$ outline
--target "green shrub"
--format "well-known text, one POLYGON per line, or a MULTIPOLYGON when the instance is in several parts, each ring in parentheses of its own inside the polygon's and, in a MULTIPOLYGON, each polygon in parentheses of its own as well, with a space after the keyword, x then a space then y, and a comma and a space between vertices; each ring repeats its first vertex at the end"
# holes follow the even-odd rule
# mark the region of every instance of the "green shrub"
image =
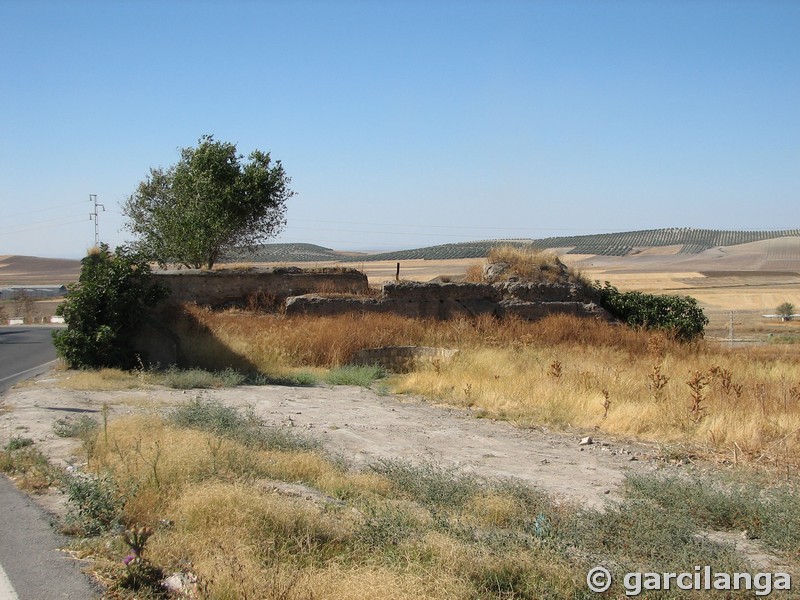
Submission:
POLYGON ((19 436, 12 436, 7 443, 5 447, 5 451, 9 452, 21 449, 33 445, 34 441, 30 438, 19 436))
POLYGON ((0 473, 14 475, 18 486, 23 489, 33 491, 41 491, 59 482, 62 474, 60 470, 49 463, 48 459, 30 438, 14 436, 0 452, 0 473))
POLYGON ((54 432, 58 437, 67 438, 74 438, 85 439, 95 434, 98 427, 98 421, 87 415, 83 415, 77 418, 68 417, 62 418, 54 422, 53 427, 54 432))
POLYGON ((302 370, 293 373, 285 374, 273 374, 257 373, 248 377, 245 381, 246 384, 261 386, 264 385, 290 386, 313 386, 317 384, 318 380, 317 376, 310 372, 302 370))
POLYGON ((688 480, 676 477, 665 477, 654 475, 629 476, 626 480, 627 495, 633 498, 655 503, 665 511, 671 514, 688 516, 698 528, 728 531, 747 531, 750 536, 761 538, 778 550, 796 550, 800 544, 800 490, 796 485, 785 484, 765 489, 761 482, 754 480, 743 483, 731 482, 726 484, 702 478, 688 480))
POLYGON ((65 479, 64 484, 70 506, 67 519, 69 523, 77 527, 82 534, 89 536, 99 535, 112 529, 119 524, 124 503, 117 485, 111 476, 107 474, 99 477, 79 475, 74 475, 65 479))
POLYGON ((602 287, 595 281, 594 288, 600 304, 613 315, 632 327, 642 327, 646 329, 662 329, 673 333, 678 340, 689 341, 703 336, 705 327, 709 321, 695 299, 688 296, 664 295, 653 295, 636 291, 620 292, 608 282, 602 287))
POLYGON ((476 477, 468 474, 458 474, 437 465, 426 463, 418 465, 403 461, 382 460, 370 465, 370 469, 375 472, 384 476, 392 482, 393 487, 400 496, 427 506, 450 507, 461 507, 480 490, 479 482, 476 477))
POLYGON ((213 373, 200 368, 186 369, 170 368, 163 374, 163 381, 165 386, 175 389, 202 389, 215 387, 215 377, 213 373))
POLYGON ((82 261, 81 271, 78 282, 69 286, 65 302, 57 308, 56 314, 64 317, 68 328, 53 333, 54 344, 58 354, 72 368, 99 368, 104 367, 133 368, 137 363, 138 355, 132 341, 147 307, 153 306, 167 295, 166 288, 153 282, 149 264, 139 256, 131 253, 124 247, 118 247, 113 254, 105 243, 93 250, 82 261))

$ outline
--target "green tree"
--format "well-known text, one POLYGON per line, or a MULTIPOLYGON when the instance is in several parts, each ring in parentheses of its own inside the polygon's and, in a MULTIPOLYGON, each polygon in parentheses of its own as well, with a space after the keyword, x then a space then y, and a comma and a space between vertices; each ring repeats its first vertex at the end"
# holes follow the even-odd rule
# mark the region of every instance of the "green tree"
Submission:
POLYGON ((789 302, 785 302, 777 307, 776 311, 783 321, 787 321, 792 319, 794 314, 795 308, 793 304, 789 302))
POLYGON ((124 203, 123 212, 129 219, 126 227, 139 238, 135 247, 159 264, 176 263, 195 268, 206 267, 210 269, 226 251, 250 247, 278 233, 284 225, 285 203, 294 193, 288 187, 291 180, 285 173, 280 161, 272 162, 269 154, 255 149, 245 162, 234 144, 214 140, 211 135, 200 137, 197 147, 182 148, 180 161, 168 169, 151 169, 149 176, 124 203))
POLYGON ((148 262, 139 255, 124 247, 119 247, 112 253, 106 244, 101 244, 100 248, 93 249, 81 262, 81 270, 78 282, 69 286, 65 302, 58 306, 56 313, 64 318, 68 328, 53 332, 54 344, 58 354, 72 368, 90 368, 111 367, 130 368, 136 365, 136 352, 132 341, 146 309, 167 296, 167 288, 154 282, 148 262))

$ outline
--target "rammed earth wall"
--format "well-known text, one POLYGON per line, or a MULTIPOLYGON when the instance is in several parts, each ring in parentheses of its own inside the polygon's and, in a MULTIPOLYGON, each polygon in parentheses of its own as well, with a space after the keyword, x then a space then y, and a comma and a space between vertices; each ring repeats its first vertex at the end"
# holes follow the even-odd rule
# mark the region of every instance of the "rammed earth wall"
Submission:
POLYGON ((583 287, 577 284, 558 284, 506 283, 486 284, 452 283, 387 282, 384 286, 382 295, 377 298, 352 298, 330 297, 319 294, 309 294, 291 297, 286 299, 286 315, 332 315, 355 311, 360 312, 393 313, 409 317, 446 319, 484 315, 491 315, 501 318, 513 315, 524 319, 535 320, 551 314, 561 313, 610 318, 606 311, 593 303, 583 287))
POLYGON ((282 302, 288 297, 316 292, 351 294, 367 294, 368 282, 366 275, 354 269, 331 268, 308 270, 293 267, 276 268, 221 269, 214 271, 208 271, 191 269, 183 270, 156 271, 157 280, 167 285, 171 292, 167 302, 173 304, 189 302, 216 307, 245 306, 252 300, 259 301, 259 296, 282 302))

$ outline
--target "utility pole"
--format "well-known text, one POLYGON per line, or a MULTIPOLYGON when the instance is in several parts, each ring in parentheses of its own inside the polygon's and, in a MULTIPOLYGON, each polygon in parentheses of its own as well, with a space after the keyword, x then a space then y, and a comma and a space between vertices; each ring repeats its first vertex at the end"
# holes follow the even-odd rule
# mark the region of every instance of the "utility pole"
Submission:
POLYGON ((734 338, 734 317, 735 311, 731 310, 729 314, 729 343, 733 346, 734 338))
POLYGON ((99 248, 99 235, 98 208, 102 208, 103 211, 105 211, 104 205, 97 203, 97 194, 89 194, 89 200, 93 203, 94 211, 90 215, 90 220, 94 219, 95 235, 95 246, 99 248))

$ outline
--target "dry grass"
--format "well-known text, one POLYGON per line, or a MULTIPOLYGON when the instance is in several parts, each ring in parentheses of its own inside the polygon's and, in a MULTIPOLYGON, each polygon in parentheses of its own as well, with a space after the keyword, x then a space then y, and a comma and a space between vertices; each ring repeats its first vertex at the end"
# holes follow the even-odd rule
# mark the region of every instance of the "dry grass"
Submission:
MULTIPOLYGON (((525 599, 583 597, 585 571, 602 559, 626 569, 674 570, 683 563, 706 564, 712 560, 722 568, 741 569, 741 561, 731 551, 696 541, 694 533, 700 525, 674 513, 671 496, 658 496, 643 509, 640 499, 598 514, 555 503, 542 493, 513 482, 485 482, 430 466, 388 463, 373 466, 374 473, 351 473, 320 456, 305 451, 275 452, 245 447, 223 436, 173 426, 157 416, 126 417, 99 433, 89 467, 99 476, 114 483, 121 509, 120 521, 128 528, 149 525, 153 532, 140 555, 159 573, 188 572, 197 578, 197 598, 329 599, 416 598, 463 600, 470 598, 525 599), (303 494, 295 491, 301 481, 303 494)), ((114 598, 162 597, 141 587, 136 593, 123 584, 130 581, 130 571, 120 562, 128 550, 117 535, 111 534, 85 542, 84 553, 93 555, 95 572, 111 586, 114 598)), ((657 482, 641 481, 637 488, 651 494, 661 489, 657 482)), ((795 505, 789 497, 769 522, 779 524, 783 509, 795 505)), ((713 495, 699 503, 701 509, 717 500, 713 495)))
POLYGON ((136 389, 150 383, 155 383, 153 377, 144 372, 128 371, 117 369, 103 368, 105 369, 93 370, 70 371, 68 375, 59 380, 58 385, 64 389, 81 390, 112 391, 136 389))
MULTIPOLYGON (((549 552, 521 553, 515 542, 492 549, 473 536, 462 539, 462 522, 476 529, 513 527, 530 518, 530 507, 499 491, 482 490, 469 483, 463 490, 463 517, 451 497, 462 483, 449 481, 443 473, 399 467, 407 485, 421 479, 425 492, 409 490, 386 474, 349 472, 319 454, 305 451, 286 452, 254 449, 217 434, 176 427, 156 415, 138 415, 110 423, 91 447, 89 470, 114 482, 121 509, 119 519, 126 527, 147 526, 153 530, 142 556, 165 572, 187 570, 197 577, 200 598, 367 599, 376 597, 450 599, 506 596, 494 593, 495 586, 525 585, 530 592, 522 597, 539 597, 542 590, 561 589, 566 593, 579 583, 564 559, 549 552), (302 496, 282 491, 281 482, 300 482, 306 487, 302 496)), ((98 574, 113 585, 126 579, 126 571, 120 562, 126 551, 117 539, 89 542, 98 574)))
MULTIPOLYGON (((98 431, 95 443, 89 445, 89 472, 111 485, 119 512, 117 520, 129 529, 148 526, 152 532, 140 555, 155 573, 188 572, 197 579, 198 599, 255 598, 293 600, 378 598, 464 600, 469 598, 526 599, 584 597, 586 569, 602 560, 617 565, 618 569, 672 571, 684 564, 710 564, 731 570, 743 568, 733 551, 698 541, 696 531, 727 511, 739 492, 705 490, 700 498, 689 484, 642 479, 632 482, 631 491, 653 497, 645 506, 638 496, 598 514, 554 502, 543 493, 511 481, 484 481, 434 466, 387 461, 373 465, 368 473, 351 472, 318 453, 303 450, 277 451, 235 441, 235 422, 227 433, 192 430, 155 414, 125 417, 98 431), (673 504, 684 506, 687 492, 706 521, 689 521, 673 504)), ((93 555, 95 573, 111 586, 111 598, 159 598, 157 587, 130 589, 132 569, 121 564, 129 549, 116 534, 86 540, 83 553, 93 555)), ((796 513, 794 496, 787 496, 768 514, 756 496, 747 496, 747 519, 763 514, 765 535, 773 536, 796 513)), ((83 498, 89 508, 106 506, 97 495, 83 498)), ((739 527, 742 519, 726 518, 726 529, 739 527)), ((793 537, 779 548, 795 548, 793 537)))
POLYGON ((503 273, 503 278, 514 277, 522 281, 556 283, 568 281, 585 283, 579 272, 563 264, 555 252, 533 248, 505 245, 492 248, 489 253, 485 262, 471 264, 466 269, 465 281, 476 283, 485 281, 484 265, 501 264, 507 265, 507 270, 503 273))
POLYGON ((387 346, 417 345, 468 348, 489 347, 516 347, 524 345, 561 343, 622 347, 632 351, 645 350, 648 337, 626 329, 598 323, 588 327, 586 321, 570 316, 553 316, 535 323, 517 319, 498 320, 489 316, 451 321, 412 319, 390 314, 364 314, 354 313, 329 317, 299 317, 283 318, 272 315, 217 312, 193 306, 186 306, 179 326, 191 361, 213 369, 229 367, 232 355, 266 373, 307 366, 329 368, 347 364, 357 350, 387 346), (222 359, 208 349, 221 346, 230 352, 222 359))
MULTIPOLYGON (((365 348, 398 345, 421 345, 460 348, 459 357, 451 364, 433 366, 392 380, 394 391, 419 394, 445 402, 482 409, 487 416, 512 420, 523 426, 546 424, 558 427, 596 428, 614 435, 640 437, 666 443, 685 443, 738 459, 800 463, 800 349, 795 346, 758 346, 736 349, 722 348, 701 342, 687 346, 659 336, 571 316, 552 316, 537 322, 484 318, 446 322, 414 320, 393 315, 350 314, 332 317, 279 318, 269 315, 244 315, 188 308, 186 313, 194 335, 213 336, 214 340, 266 373, 285 372, 305 365, 330 368, 347 363, 356 351, 365 348), (706 381, 698 404, 689 381, 699 371, 706 381)), ((189 346, 196 348, 208 347, 199 336, 189 346)))
POLYGON ((488 348, 465 349, 452 364, 411 374, 396 383, 396 391, 420 394, 443 401, 482 409, 487 416, 511 420, 523 426, 547 425, 559 427, 595 428, 614 435, 642 438, 667 443, 685 443, 731 458, 735 451, 738 458, 800 465, 800 365, 797 352, 778 356, 760 349, 738 352, 719 352, 703 345, 689 347, 669 343, 662 356, 618 347, 564 343, 543 345, 533 344, 516 349, 488 348))

